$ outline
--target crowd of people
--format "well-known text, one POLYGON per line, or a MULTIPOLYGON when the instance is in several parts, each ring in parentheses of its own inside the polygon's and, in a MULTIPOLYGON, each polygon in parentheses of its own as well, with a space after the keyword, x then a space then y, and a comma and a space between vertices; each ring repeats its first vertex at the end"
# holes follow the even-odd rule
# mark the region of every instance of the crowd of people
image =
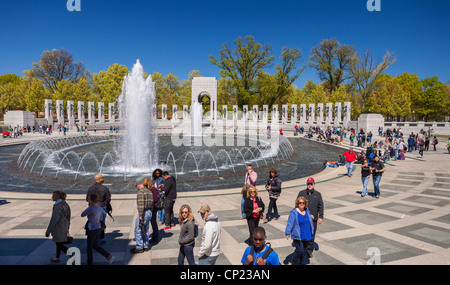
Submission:
MULTIPOLYGON (((199 234, 199 227, 194 217, 194 212, 189 204, 184 204, 180 206, 176 220, 174 213, 174 208, 177 198, 176 179, 167 172, 157 168, 153 173, 151 179, 145 178, 136 184, 137 193, 136 202, 138 214, 136 218, 134 234, 136 245, 129 251, 134 254, 144 253, 160 241, 160 231, 166 232, 174 228, 177 221, 179 225, 179 232, 178 241, 179 247, 178 264, 183 265, 186 260, 189 265, 214 265, 220 254, 220 242, 221 228, 218 216, 212 212, 210 205, 206 204, 202 205, 198 211, 204 223, 201 235, 201 242, 196 261, 194 254, 195 241, 199 234)), ((243 242, 248 244, 242 256, 242 264, 267 265, 280 265, 279 256, 266 241, 266 233, 264 227, 260 225, 261 220, 264 225, 271 221, 276 221, 280 217, 276 203, 281 194, 281 188, 282 182, 275 168, 271 168, 265 184, 265 189, 269 195, 269 205, 267 211, 263 199, 259 196, 256 184, 258 177, 252 166, 248 165, 242 189, 243 198, 241 215, 247 222, 249 233, 249 238, 243 242)), ((285 232, 287 240, 291 239, 294 250, 292 257, 292 264, 308 264, 314 249, 318 248, 314 241, 317 225, 322 223, 323 217, 323 201, 320 193, 314 189, 315 181, 310 176, 307 180, 307 188, 299 193, 286 225, 285 232)), ((104 177, 99 173, 95 178, 95 183, 87 190, 86 197, 87 207, 80 215, 87 218, 85 228, 87 239, 87 265, 93 265, 93 250, 97 251, 111 264, 115 257, 101 246, 105 241, 106 218, 108 214, 112 217, 111 194, 108 188, 104 184, 104 177)), ((66 245, 71 243, 73 239, 70 235, 71 208, 66 201, 66 194, 61 191, 54 191, 52 197, 54 204, 50 221, 45 236, 51 236, 56 245, 56 256, 50 260, 56 263, 60 262, 61 252, 68 254, 68 249, 66 245)))
MULTIPOLYGON (((166 232, 179 225, 178 243, 179 247, 177 264, 182 265, 186 262, 190 265, 214 265, 221 253, 220 248, 221 227, 218 216, 212 212, 210 205, 204 204, 198 210, 204 224, 201 236, 201 242, 196 259, 194 252, 196 239, 199 235, 199 226, 194 217, 194 211, 189 204, 184 204, 179 207, 177 219, 173 213, 177 199, 176 180, 166 171, 157 168, 150 178, 146 178, 136 184, 137 193, 136 200, 138 213, 135 223, 135 246, 130 252, 134 254, 143 253, 150 250, 152 245, 159 243, 161 231, 166 232)), ((418 150, 421 155, 427 150, 426 145, 427 134, 422 131, 417 134, 410 134, 406 143, 400 131, 378 131, 384 138, 383 142, 372 142, 373 138, 370 133, 366 136, 362 129, 356 134, 354 130, 341 128, 328 128, 323 131, 319 128, 309 128, 305 136, 315 136, 325 142, 341 141, 347 136, 361 136, 360 142, 365 142, 366 149, 357 153, 351 143, 350 148, 341 154, 339 161, 325 161, 326 166, 334 167, 347 166, 346 175, 351 179, 354 174, 354 164, 361 164, 362 198, 368 195, 367 185, 372 175, 375 199, 381 196, 380 183, 382 176, 386 169, 384 162, 393 159, 404 159, 401 154, 418 150)), ((277 202, 282 192, 282 181, 276 168, 271 168, 265 181, 264 188, 268 195, 268 201, 264 201, 259 192, 257 185, 261 179, 251 165, 247 165, 247 170, 243 180, 240 217, 246 220, 249 234, 248 239, 241 241, 248 245, 243 253, 241 261, 242 265, 279 265, 280 261, 277 253, 266 240, 265 224, 279 219, 280 215, 278 211, 277 202)), ((289 214, 287 222, 284 226, 286 239, 292 241, 293 252, 290 262, 294 265, 302 265, 309 264, 315 250, 319 249, 315 239, 317 228, 324 220, 324 202, 320 193, 315 188, 315 180, 310 176, 306 182, 306 189, 300 191, 289 214)), ((104 239, 106 214, 111 214, 111 195, 108 188, 103 185, 104 179, 100 174, 95 177, 96 183, 87 190, 86 200, 88 207, 80 215, 87 218, 86 228, 87 242, 87 264, 93 264, 93 249, 97 251, 111 264, 115 258, 100 246, 104 239)), ((56 255, 51 262, 59 262, 61 252, 67 253, 71 214, 70 207, 65 200, 66 194, 60 191, 55 191, 52 198, 55 202, 52 216, 45 236, 52 235, 56 245, 56 255)), ((305 133, 304 129, 296 127, 297 133, 305 133)), ((438 144, 433 138, 432 145, 438 144)))

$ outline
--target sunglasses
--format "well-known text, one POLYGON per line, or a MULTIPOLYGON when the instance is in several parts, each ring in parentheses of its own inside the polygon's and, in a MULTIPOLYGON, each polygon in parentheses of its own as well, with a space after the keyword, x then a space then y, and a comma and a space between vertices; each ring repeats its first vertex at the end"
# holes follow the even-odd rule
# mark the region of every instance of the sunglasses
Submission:
POLYGON ((314 185, 314 183, 307 183, 307 185, 314 185))

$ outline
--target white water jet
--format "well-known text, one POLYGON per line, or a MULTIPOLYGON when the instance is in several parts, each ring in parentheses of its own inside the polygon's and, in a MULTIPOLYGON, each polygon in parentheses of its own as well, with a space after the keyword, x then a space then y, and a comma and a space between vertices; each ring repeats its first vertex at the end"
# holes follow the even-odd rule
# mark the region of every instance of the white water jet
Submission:
POLYGON ((131 73, 124 78, 122 89, 122 93, 119 98, 121 106, 123 124, 125 131, 120 146, 120 160, 118 168, 123 168, 130 172, 136 172, 148 171, 154 168, 158 165, 158 138, 156 130, 156 121, 154 121, 156 117, 153 113, 153 105, 155 98, 155 85, 150 75, 145 79, 143 68, 138 59, 134 66, 131 73))

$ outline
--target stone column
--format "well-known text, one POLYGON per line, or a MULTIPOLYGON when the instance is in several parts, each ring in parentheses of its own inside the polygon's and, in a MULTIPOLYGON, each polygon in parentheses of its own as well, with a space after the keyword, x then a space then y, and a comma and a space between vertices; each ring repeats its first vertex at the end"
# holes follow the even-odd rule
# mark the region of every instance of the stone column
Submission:
POLYGON ((104 124, 105 122, 105 109, 104 102, 98 102, 98 114, 99 124, 104 124))
POLYGON ((53 108, 52 99, 45 99, 44 105, 45 119, 47 120, 47 124, 52 125, 53 125, 53 108))
POLYGON ((69 127, 70 129, 74 127, 75 125, 75 110, 74 101, 67 101, 67 107, 68 121, 69 127))
POLYGON ((233 114, 233 121, 237 121, 238 119, 238 105, 233 105, 233 112, 232 110, 233 114))
POLYGON ((172 121, 174 122, 178 122, 178 109, 177 105, 172 105, 172 121))
POLYGON ((108 115, 109 123, 114 124, 115 124, 116 121, 115 116, 115 104, 113 103, 108 103, 108 115))
POLYGON ((168 114, 167 104, 163 104, 161 105, 162 117, 161 115, 162 120, 167 120, 167 112, 168 114))
POLYGON ((302 125, 306 124, 306 110, 307 112, 306 104, 301 104, 300 107, 300 125, 302 125))
POLYGON ((332 120, 333 108, 333 104, 331 103, 326 103, 325 114, 325 123, 327 127, 331 125, 332 120))
POLYGON ((78 107, 77 109, 78 113, 79 127, 84 126, 86 124, 85 119, 85 110, 84 101, 78 101, 78 107))
POLYGON ((262 114, 262 118, 263 122, 267 123, 268 119, 268 112, 269 110, 268 105, 263 105, 262 114))
POLYGON ((343 115, 343 125, 346 129, 347 128, 351 120, 351 102, 344 102, 343 115))
POLYGON ((324 118, 323 117, 323 112, 324 106, 323 108, 323 103, 318 103, 317 106, 317 125, 320 127, 322 127, 322 123, 324 118))
POLYGON ((225 120, 227 120, 228 116, 228 109, 227 105, 223 105, 222 108, 222 118, 225 120))
POLYGON ((188 118, 189 114, 189 106, 187 105, 183 105, 183 120, 186 120, 188 118))
POLYGON ((248 119, 248 105, 243 105, 242 111, 242 115, 241 120, 247 121, 248 119))
POLYGON ((308 113, 308 124, 311 126, 315 125, 314 124, 315 118, 315 104, 309 104, 308 113))
POLYGON ((56 100, 56 110, 57 120, 58 126, 59 124, 64 125, 64 105, 63 100, 56 100))
POLYGON ((290 113, 288 107, 288 105, 283 103, 281 112, 282 116, 282 124, 287 123, 289 114, 290 113))
POLYGON ((341 108, 341 104, 340 102, 336 102, 335 105, 334 112, 334 125, 337 126, 335 127, 340 126, 341 118, 341 113, 342 109, 341 108))
POLYGON ((279 119, 279 113, 278 106, 276 105, 274 105, 272 106, 272 110, 271 114, 272 116, 271 120, 272 122, 280 120, 279 119))
POLYGON ((257 122, 259 118, 259 106, 257 105, 253 105, 252 116, 254 122, 257 122))
POLYGON ((158 114, 157 105, 155 104, 152 105, 152 110, 153 120, 157 120, 158 116, 158 114))
POLYGON ((88 115, 89 125, 94 125, 96 123, 95 120, 95 107, 94 102, 88 102, 88 115))
POLYGON ((291 107, 290 114, 291 116, 290 121, 292 124, 296 124, 297 120, 297 104, 292 104, 291 107))

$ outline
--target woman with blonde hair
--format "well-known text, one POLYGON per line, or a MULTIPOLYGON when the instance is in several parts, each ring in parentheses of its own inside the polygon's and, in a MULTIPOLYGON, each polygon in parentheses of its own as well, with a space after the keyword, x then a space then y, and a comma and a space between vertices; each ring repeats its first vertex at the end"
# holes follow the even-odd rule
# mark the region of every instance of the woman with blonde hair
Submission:
POLYGON ((310 212, 308 208, 308 202, 305 197, 301 196, 296 199, 295 204, 295 208, 291 210, 289 216, 287 225, 285 230, 285 234, 287 239, 292 238, 293 242, 292 244, 295 248, 294 254, 292 258, 292 265, 305 265, 309 263, 308 254, 307 250, 308 242, 313 239, 314 226, 313 223, 313 217, 310 212))
POLYGON ((194 215, 190 206, 186 204, 181 206, 179 211, 180 233, 178 240, 180 246, 178 258, 178 265, 184 265, 184 259, 186 258, 189 265, 195 265, 194 252, 193 252, 195 244, 195 237, 197 236, 197 232, 194 215))
POLYGON ((255 186, 250 186, 250 187, 247 193, 247 197, 244 203, 244 212, 246 217, 250 235, 249 240, 249 244, 252 245, 253 241, 253 235, 254 229, 259 226, 259 222, 263 215, 265 206, 262 200, 258 195, 258 192, 255 186))

